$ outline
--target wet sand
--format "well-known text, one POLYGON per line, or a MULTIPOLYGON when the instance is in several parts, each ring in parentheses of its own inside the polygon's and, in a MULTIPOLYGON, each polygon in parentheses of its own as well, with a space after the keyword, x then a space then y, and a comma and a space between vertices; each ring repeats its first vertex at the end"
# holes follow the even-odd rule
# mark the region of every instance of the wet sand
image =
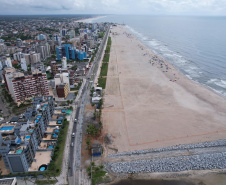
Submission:
POLYGON ((111 185, 197 185, 191 182, 178 180, 123 180, 117 183, 111 185))
POLYGON ((226 171, 224 170, 202 170, 200 171, 194 171, 174 173, 164 173, 144 174, 138 174, 133 177, 129 177, 126 179, 119 179, 109 184, 114 185, 225 185, 226 183, 226 171))

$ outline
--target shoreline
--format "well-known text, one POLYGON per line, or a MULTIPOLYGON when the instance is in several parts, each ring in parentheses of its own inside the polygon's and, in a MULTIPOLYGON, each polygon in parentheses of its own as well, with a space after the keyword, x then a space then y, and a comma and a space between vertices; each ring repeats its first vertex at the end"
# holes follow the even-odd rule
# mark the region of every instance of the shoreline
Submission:
MULTIPOLYGON (((104 98, 103 121, 104 128, 103 135, 110 134, 113 139, 113 143, 109 145, 104 145, 104 156, 101 162, 108 163, 114 163, 127 161, 136 161, 141 160, 128 159, 127 156, 121 156, 109 159, 107 156, 112 153, 112 148, 118 151, 115 153, 129 152, 137 150, 141 150, 159 148, 183 144, 190 144, 221 139, 226 139, 225 134, 220 132, 226 132, 226 126, 224 122, 226 119, 226 110, 224 97, 196 82, 190 79, 182 73, 172 64, 161 57, 156 55, 152 50, 144 44, 133 34, 127 33, 128 29, 123 26, 117 26, 111 30, 112 45, 108 69, 107 82, 104 98), (157 60, 154 63, 150 58, 157 60), (168 70, 165 73, 166 65, 168 70), (161 118, 166 116, 166 119, 161 118), (151 57, 156 56, 154 59, 151 57)), ((125 179, 141 180, 154 180, 158 179, 177 180, 189 180, 194 177, 194 182, 201 179, 204 183, 209 181, 208 176, 218 179, 218 174, 226 173, 225 169, 203 170, 193 170, 177 172, 163 172, 127 174, 123 173, 117 174, 109 169, 109 173, 114 181, 110 184, 115 185, 125 179)), ((207 185, 216 185, 213 183, 207 185)), ((119 167, 123 164, 119 164, 119 167)))
POLYGON ((95 16, 91 18, 86 18, 75 21, 76 22, 83 22, 90 23, 94 20, 95 20, 106 17, 107 16, 95 16))
POLYGON ((110 181, 110 185, 116 185, 121 182, 131 180, 131 181, 138 180, 150 182, 157 180, 172 181, 179 181, 185 182, 194 183, 194 185, 198 185, 204 183, 204 185, 224 185, 224 181, 222 181, 222 179, 226 180, 226 169, 220 169, 218 170, 210 170, 188 171, 169 173, 171 172, 164 173, 160 172, 154 173, 149 173, 129 174, 121 174, 120 176, 116 176, 116 178, 114 174, 114 180, 110 181))
MULTIPOLYGON (((172 65, 178 72, 189 80, 196 83, 197 84, 209 90, 217 95, 218 95, 226 100, 226 92, 225 95, 220 92, 217 90, 211 87, 206 84, 200 82, 196 80, 192 79, 193 78, 188 75, 190 74, 183 73, 177 66, 173 64, 169 61, 165 59, 161 55, 157 53, 156 55, 160 58, 164 60, 166 62, 172 65)), ((142 42, 143 41, 136 36, 136 34, 130 29, 134 29, 126 25, 124 26, 123 26, 126 30, 132 34, 138 41, 153 53, 155 53, 146 43, 142 42)))
MULTIPOLYGON (((158 94, 154 94, 150 97, 150 94, 147 94, 155 103, 153 104, 154 108, 147 105, 138 94, 134 97, 141 100, 147 109, 146 112, 158 111, 159 113, 166 114, 167 117, 170 116, 171 117, 177 115, 180 119, 172 118, 172 121, 169 123, 178 130, 175 134, 177 137, 178 133, 181 135, 174 139, 173 136, 169 137, 158 138, 158 136, 155 134, 155 137, 153 136, 151 140, 152 142, 138 142, 135 143, 130 141, 131 139, 134 140, 132 137, 137 135, 136 133, 132 133, 132 136, 130 132, 131 127, 127 125, 128 123, 121 123, 126 124, 122 127, 123 131, 120 131, 120 135, 127 133, 127 136, 123 136, 125 141, 122 145, 129 146, 128 148, 132 148, 128 150, 127 147, 122 148, 123 149, 118 151, 119 153, 129 151, 146 149, 177 145, 179 144, 191 144, 192 143, 204 142, 204 141, 213 141, 213 140, 224 139, 226 137, 221 136, 221 137, 215 135, 221 135, 216 133, 214 136, 215 131, 224 130, 226 129, 225 125, 223 126, 222 123, 223 123, 222 119, 226 119, 225 114, 219 115, 221 117, 217 118, 218 121, 213 120, 212 123, 216 123, 206 130, 202 128, 207 127, 202 124, 209 121, 204 114, 207 114, 209 112, 208 115, 213 115, 217 108, 220 112, 225 112, 221 110, 225 110, 225 103, 222 103, 222 99, 224 101, 224 98, 215 92, 194 81, 189 79, 188 77, 179 71, 174 65, 159 56, 156 57, 157 59, 154 64, 151 64, 150 61, 147 62, 153 56, 157 55, 149 48, 145 45, 134 34, 130 34, 127 42, 131 40, 131 44, 138 43, 138 49, 135 49, 138 54, 133 54, 133 57, 139 57, 139 60, 146 61, 145 63, 138 63, 135 59, 129 57, 125 52, 132 52, 129 49, 124 51, 125 44, 122 43, 122 49, 116 48, 119 56, 117 56, 118 60, 125 62, 123 64, 112 62, 114 56, 116 51, 110 55, 111 57, 109 67, 110 72, 107 77, 107 86, 105 99, 106 99, 104 115, 106 114, 103 121, 106 122, 107 127, 109 127, 109 124, 115 123, 109 118, 116 119, 112 117, 114 113, 112 111, 116 111, 117 114, 118 109, 120 114, 120 109, 122 108, 127 111, 127 108, 122 107, 126 103, 130 108, 131 106, 135 112, 134 105, 128 102, 127 97, 128 92, 127 92, 128 89, 135 91, 131 89, 135 85, 139 87, 142 81, 139 82, 137 80, 144 78, 153 78, 152 82, 147 81, 147 83, 151 83, 152 85, 148 86, 148 88, 151 91, 157 92, 158 94), (146 72, 147 67, 143 66, 142 70, 145 70, 145 75, 141 71, 132 71, 138 74, 136 78, 136 74, 130 77, 130 76, 121 75, 129 71, 128 69, 134 65, 138 66, 145 65, 149 67, 151 72, 146 72), (127 90, 122 87, 128 82, 129 78, 135 78, 137 82, 135 84, 129 84, 131 88, 128 85, 127 90), (186 120, 185 122, 191 124, 187 127, 187 124, 184 123, 184 127, 177 128, 175 121, 178 122, 179 120, 186 120), (119 79, 115 87, 117 90, 113 90, 109 85, 116 82, 112 79, 119 79), (188 116, 185 115, 189 113, 193 120, 193 123, 188 122, 188 116), (171 110, 168 107, 167 102, 175 111, 169 114, 166 113, 171 110), (162 79, 163 74, 165 77, 164 80, 160 80, 160 85, 153 80, 162 79), (157 104, 155 96, 158 98, 164 99, 161 102, 157 104), (204 130, 201 133, 197 133, 197 129, 195 127, 200 127, 200 130, 204 130), (221 119, 221 126, 218 129, 217 122, 219 122, 219 118, 221 119), (157 143, 166 143, 161 145, 154 144, 154 141, 157 141, 157 143), (131 64, 125 63, 128 60, 134 61, 131 64), (188 128, 188 132, 179 130, 188 128), (164 88, 164 91, 158 91, 159 88, 164 88), (165 72, 165 64, 169 70, 165 72), (118 74, 117 71, 111 71, 111 68, 115 68, 114 70, 118 70, 118 74), (202 116, 202 121, 197 116, 202 116), (185 110, 180 113, 181 108, 185 110), (151 87, 153 86, 157 88, 156 90, 151 87), (121 100, 116 97, 121 96, 121 100), (113 106, 114 109, 107 106, 113 106), (211 129, 211 127, 216 127, 215 129, 211 129), (161 109, 169 111, 161 111, 161 109), (179 141, 179 140, 183 140, 187 142, 179 141), (159 63, 158 60, 163 60, 159 63), (126 70, 125 65, 128 66, 126 70), (155 75, 152 77, 151 73, 155 75), (125 127, 128 129, 126 132, 125 127), (124 82, 121 82, 121 78, 124 82), (185 136, 183 137, 183 131, 185 136), (167 141, 167 138, 171 140, 167 141), (171 101, 172 97, 174 100, 171 101), (124 102, 121 104, 120 101, 124 102), (140 147, 135 147, 140 145, 140 147), (126 55, 126 58, 123 55, 126 55), (120 85, 123 83, 123 86, 120 85), (179 142, 176 142, 177 139, 179 142), (144 56, 140 56, 140 54, 144 56), (164 63, 160 65, 160 63, 164 63), (178 114, 176 110, 178 110, 178 114), (212 113, 209 112, 210 110, 212 113), (200 126, 196 125, 199 124, 200 126), (171 92, 173 90, 173 93, 171 92), (157 106, 157 109, 155 108, 157 106)), ((156 122, 156 119, 159 119, 158 115, 156 118, 146 115, 146 117, 138 117, 142 119, 142 121, 146 122, 144 128, 149 124, 150 118, 153 122, 156 122)), ((105 133, 109 132, 115 137, 117 138, 114 133, 117 132, 112 130, 113 126, 110 127, 110 131, 109 128, 106 128, 105 133), (111 132, 114 132, 113 134, 111 132)), ((164 119, 161 121, 161 119, 157 122, 163 124, 162 127, 157 127, 158 129, 164 129, 164 119)), ((118 26, 117 29, 125 30, 128 31, 128 29, 123 26, 118 26)), ((164 131, 166 135, 171 135, 167 131, 164 131)), ((118 142, 113 144, 118 148, 118 142)), ((132 118, 129 118, 129 121, 133 121, 132 118)), ((121 46, 115 43, 117 46, 121 46)), ((111 53, 114 48, 111 49, 111 53)), ((130 114, 130 117, 134 117, 130 114)), ((156 123, 153 126, 156 127, 156 123)), ((118 37, 113 35, 113 37, 118 37)), ((127 73, 132 75, 132 73, 127 73)), ((126 115, 126 120, 128 116, 126 115)), ((122 36, 119 38, 122 39, 122 36)), ((134 49, 136 46, 133 46, 134 49)), ((145 132, 145 129, 142 130, 145 132)), ((138 114, 142 114, 142 112, 138 114)), ((142 136, 142 132, 140 132, 142 136)), ((112 152, 107 154, 111 154, 112 152)), ((114 32, 114 30, 111 31, 114 32)), ((131 125, 133 127, 134 125, 131 125)), ((149 129, 150 126, 147 129, 149 129)))

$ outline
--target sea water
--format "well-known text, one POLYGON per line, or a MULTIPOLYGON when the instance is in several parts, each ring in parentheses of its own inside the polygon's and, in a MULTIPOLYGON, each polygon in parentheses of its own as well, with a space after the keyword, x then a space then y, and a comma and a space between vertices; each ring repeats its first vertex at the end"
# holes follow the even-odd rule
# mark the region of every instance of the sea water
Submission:
POLYGON ((128 29, 142 42, 154 52, 173 64, 177 69, 189 78, 197 82, 210 88, 222 96, 226 97, 226 17, 197 17, 191 16, 189 17, 171 16, 129 15, 110 15, 98 19, 90 20, 93 22, 110 22, 122 24, 125 24, 128 29))

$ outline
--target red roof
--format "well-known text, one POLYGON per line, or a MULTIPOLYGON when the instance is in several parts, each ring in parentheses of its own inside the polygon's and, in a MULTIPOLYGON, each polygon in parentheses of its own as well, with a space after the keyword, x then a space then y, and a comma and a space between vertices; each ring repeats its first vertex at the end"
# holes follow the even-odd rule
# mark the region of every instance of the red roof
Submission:
POLYGON ((12 61, 12 64, 18 64, 20 62, 16 61, 12 61))

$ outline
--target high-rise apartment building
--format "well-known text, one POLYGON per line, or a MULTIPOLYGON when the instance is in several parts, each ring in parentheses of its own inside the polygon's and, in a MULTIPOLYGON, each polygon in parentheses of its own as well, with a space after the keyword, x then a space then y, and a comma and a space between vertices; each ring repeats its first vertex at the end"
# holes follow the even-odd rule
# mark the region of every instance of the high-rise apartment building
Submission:
POLYGON ((38 45, 37 47, 37 51, 35 52, 40 53, 41 59, 43 61, 47 59, 49 56, 50 58, 51 53, 50 52, 50 45, 47 43, 46 43, 42 45, 38 45))
POLYGON ((52 61, 51 64, 51 70, 53 74, 54 77, 57 73, 59 73, 58 67, 58 63, 57 65, 56 61, 52 61))
POLYGON ((7 57, 1 57, 0 60, 0 70, 1 70, 6 67, 12 68, 10 67, 12 67, 12 63, 10 57, 5 58, 7 57))
POLYGON ((66 44, 56 48, 57 60, 61 60, 64 56, 65 58, 66 56, 67 60, 73 59, 71 60, 77 60, 75 59, 82 60, 85 58, 86 58, 86 52, 80 51, 81 50, 76 50, 76 48, 71 46, 70 44, 66 44))
POLYGON ((66 29, 61 29, 60 32, 61 37, 65 37, 66 35, 66 29))
POLYGON ((34 97, 34 96, 43 95, 41 96, 48 95, 49 95, 49 91, 48 84, 47 80, 46 73, 41 73, 43 72, 36 69, 31 73, 33 74, 29 75, 24 75, 24 73, 17 72, 11 73, 7 73, 3 74, 6 81, 7 87, 7 88, 12 96, 16 103, 20 103, 27 99, 30 99, 34 97))
POLYGON ((70 39, 75 38, 75 31, 74 30, 70 30, 69 33, 70 39))
POLYGON ((41 34, 37 36, 37 39, 40 40, 46 40, 46 36, 42 34, 41 34))

